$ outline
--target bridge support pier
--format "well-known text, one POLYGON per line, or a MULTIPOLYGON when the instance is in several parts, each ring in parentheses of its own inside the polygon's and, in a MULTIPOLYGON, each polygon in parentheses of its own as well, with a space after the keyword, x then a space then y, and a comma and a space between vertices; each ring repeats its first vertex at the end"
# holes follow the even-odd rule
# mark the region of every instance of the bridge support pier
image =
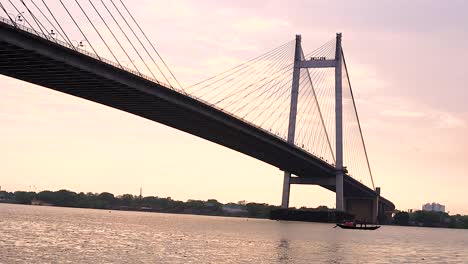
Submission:
POLYGON ((378 212, 379 214, 378 205, 378 197, 369 198, 367 197, 345 197, 344 199, 346 206, 346 212, 354 215, 356 220, 362 222, 370 223, 374 223, 374 224, 378 222, 378 212))
POLYGON ((291 173, 285 171, 284 174, 283 188, 282 195, 282 199, 281 208, 286 209, 289 207, 290 188, 291 173))
MULTIPOLYGON (((357 193, 350 190, 348 185, 347 195, 343 197, 343 212, 345 212, 354 215, 356 220, 364 222, 377 224, 378 223, 390 223, 391 219, 391 215, 395 208, 390 206, 380 199, 380 188, 376 187, 375 193, 357 193)), ((292 177, 287 172, 284 176, 288 175, 288 187, 293 184, 312 185, 318 185, 331 190, 335 187, 337 181, 335 177, 325 176, 297 177, 292 177)), ((288 195, 285 199, 289 199, 288 195)), ((281 208, 287 208, 286 206, 281 208)))
POLYGON ((336 210, 339 211, 345 212, 346 210, 346 206, 344 198, 344 185, 343 180, 344 176, 342 171, 337 171, 335 178, 335 183, 336 189, 335 193, 336 197, 336 210))

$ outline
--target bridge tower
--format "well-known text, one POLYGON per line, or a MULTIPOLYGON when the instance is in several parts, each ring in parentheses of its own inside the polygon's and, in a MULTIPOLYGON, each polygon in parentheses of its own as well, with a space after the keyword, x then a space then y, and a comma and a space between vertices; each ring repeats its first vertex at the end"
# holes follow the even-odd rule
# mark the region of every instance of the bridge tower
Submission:
MULTIPOLYGON (((341 33, 337 33, 336 40, 336 47, 335 58, 332 60, 326 59, 312 60, 303 59, 303 54, 300 35, 296 35, 296 40, 294 62, 293 77, 291 93, 291 99, 289 121, 288 132, 288 136, 287 140, 289 144, 294 144, 298 97, 299 89, 300 72, 301 68, 335 68, 335 109, 336 155, 336 172, 335 176, 336 194, 336 211, 345 211, 343 180, 344 175, 343 160, 343 132, 342 87, 342 60, 341 37, 341 33)), ((289 203, 291 176, 290 172, 284 171, 284 177, 281 208, 289 208, 289 203)))
POLYGON ((344 175, 343 166, 343 124, 342 85, 342 60, 341 37, 341 33, 337 33, 336 40, 335 63, 335 128, 336 138, 335 142, 336 156, 336 210, 339 211, 345 211, 344 196, 343 179, 344 175))
MULTIPOLYGON (((287 143, 294 145, 295 133, 296 120, 299 88, 300 72, 300 63, 302 58, 301 35, 296 35, 295 53, 294 60, 292 85, 291 94, 290 113, 289 117, 288 132, 287 143)), ((286 171, 284 173, 283 189, 282 196, 282 201, 281 208, 289 208, 290 185, 291 173, 286 171)))

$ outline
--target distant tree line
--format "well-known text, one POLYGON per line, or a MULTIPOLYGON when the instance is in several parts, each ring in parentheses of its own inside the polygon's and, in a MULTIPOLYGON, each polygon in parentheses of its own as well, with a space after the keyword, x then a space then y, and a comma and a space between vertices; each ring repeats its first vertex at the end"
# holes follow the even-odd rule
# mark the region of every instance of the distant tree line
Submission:
MULTIPOLYGON (((163 198, 154 196, 141 197, 129 194, 114 196, 114 194, 108 192, 96 193, 78 193, 67 190, 60 190, 58 191, 50 191, 32 192, 20 191, 12 192, 0 191, 0 202, 7 203, 46 205, 69 207, 102 209, 115 210, 127 210, 157 212, 207 215, 220 216, 236 216, 258 218, 269 218, 271 211, 280 208, 276 206, 263 203, 257 203, 242 201, 235 203, 229 203, 223 204, 214 199, 202 200, 192 200, 182 201, 174 200, 170 197, 163 198)), ((425 211, 403 212, 401 211, 394 214, 393 220, 393 224, 404 226, 442 227, 455 228, 461 228, 468 229, 468 215, 449 215, 443 212, 433 212, 425 211)), ((308 210, 326 211, 331 210, 325 206, 320 206, 316 208, 310 208, 302 207, 299 209, 308 210)))
POLYGON ((412 212, 398 212, 394 214, 393 220, 394 224, 404 226, 412 226, 435 227, 458 228, 468 229, 468 215, 447 215, 449 214, 444 212, 440 212, 426 211, 419 210, 412 212))
POLYGON ((178 213, 208 215, 225 216, 239 216, 257 218, 268 218, 271 210, 279 208, 265 203, 249 203, 242 201, 235 203, 231 203, 223 204, 214 199, 210 199, 206 201, 198 200, 189 200, 185 202, 171 199, 171 197, 164 198, 153 196, 141 197, 129 194, 117 196, 108 192, 104 192, 99 194, 90 192, 86 193, 82 192, 78 193, 67 190, 54 191, 28 192, 22 191, 10 192, 0 191, 0 202, 16 203, 21 204, 48 205, 67 207, 121 210, 149 211, 154 212, 178 213))

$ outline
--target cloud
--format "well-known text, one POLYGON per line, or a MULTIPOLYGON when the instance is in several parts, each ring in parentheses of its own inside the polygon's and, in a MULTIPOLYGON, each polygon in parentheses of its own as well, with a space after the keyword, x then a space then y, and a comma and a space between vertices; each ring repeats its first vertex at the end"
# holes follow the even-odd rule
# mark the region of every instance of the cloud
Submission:
POLYGON ((461 128, 466 127, 466 122, 465 120, 454 115, 450 113, 442 112, 438 114, 438 127, 441 128, 461 128))
POLYGON ((406 105, 405 109, 397 108, 384 110, 379 112, 380 118, 392 118, 393 126, 398 119, 402 122, 412 121, 414 127, 424 127, 427 129, 461 129, 467 127, 466 117, 461 113, 452 112, 441 109, 437 109, 414 102, 403 100, 400 102, 407 102, 402 105, 406 105), (414 124, 415 120, 420 121, 419 125, 414 124))
POLYGON ((374 66, 361 63, 352 63, 348 69, 351 82, 352 82, 352 86, 355 91, 363 94, 374 93, 378 92, 389 87, 391 85, 385 81, 377 72, 374 66))
POLYGON ((425 116, 425 114, 421 112, 412 111, 402 110, 385 110, 380 113, 380 114, 384 116, 393 117, 412 118, 420 118, 425 116))
POLYGON ((273 30, 277 30, 280 28, 290 27, 290 23, 284 20, 273 18, 250 17, 248 18, 239 20, 233 24, 234 30, 244 33, 269 32, 273 30))
POLYGON ((202 62, 201 63, 207 71, 215 73, 229 69, 239 65, 244 62, 244 61, 238 58, 238 57, 223 55, 218 55, 220 56, 215 56, 207 58, 207 59, 202 62))
POLYGON ((223 48, 223 52, 236 52, 255 51, 259 51, 259 47, 256 45, 248 43, 238 37, 234 37, 230 34, 223 34, 215 36, 202 36, 198 35, 194 37, 194 40, 207 45, 223 48))
POLYGON ((160 17, 170 18, 171 17, 187 17, 194 16, 196 13, 194 9, 187 1, 181 0, 174 1, 161 1, 163 2, 153 1, 151 2, 149 7, 146 8, 146 10, 151 10, 154 16, 155 14, 160 17))

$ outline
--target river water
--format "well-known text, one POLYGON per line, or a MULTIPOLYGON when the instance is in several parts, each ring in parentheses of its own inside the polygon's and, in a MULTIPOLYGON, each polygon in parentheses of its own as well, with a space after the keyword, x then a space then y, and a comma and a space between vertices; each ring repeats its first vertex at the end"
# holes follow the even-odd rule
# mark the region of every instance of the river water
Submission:
POLYGON ((462 230, 384 226, 375 231, 344 230, 336 228, 331 224, 273 221, 269 220, 132 212, 0 204, 0 263, 468 263, 468 230, 462 230))

